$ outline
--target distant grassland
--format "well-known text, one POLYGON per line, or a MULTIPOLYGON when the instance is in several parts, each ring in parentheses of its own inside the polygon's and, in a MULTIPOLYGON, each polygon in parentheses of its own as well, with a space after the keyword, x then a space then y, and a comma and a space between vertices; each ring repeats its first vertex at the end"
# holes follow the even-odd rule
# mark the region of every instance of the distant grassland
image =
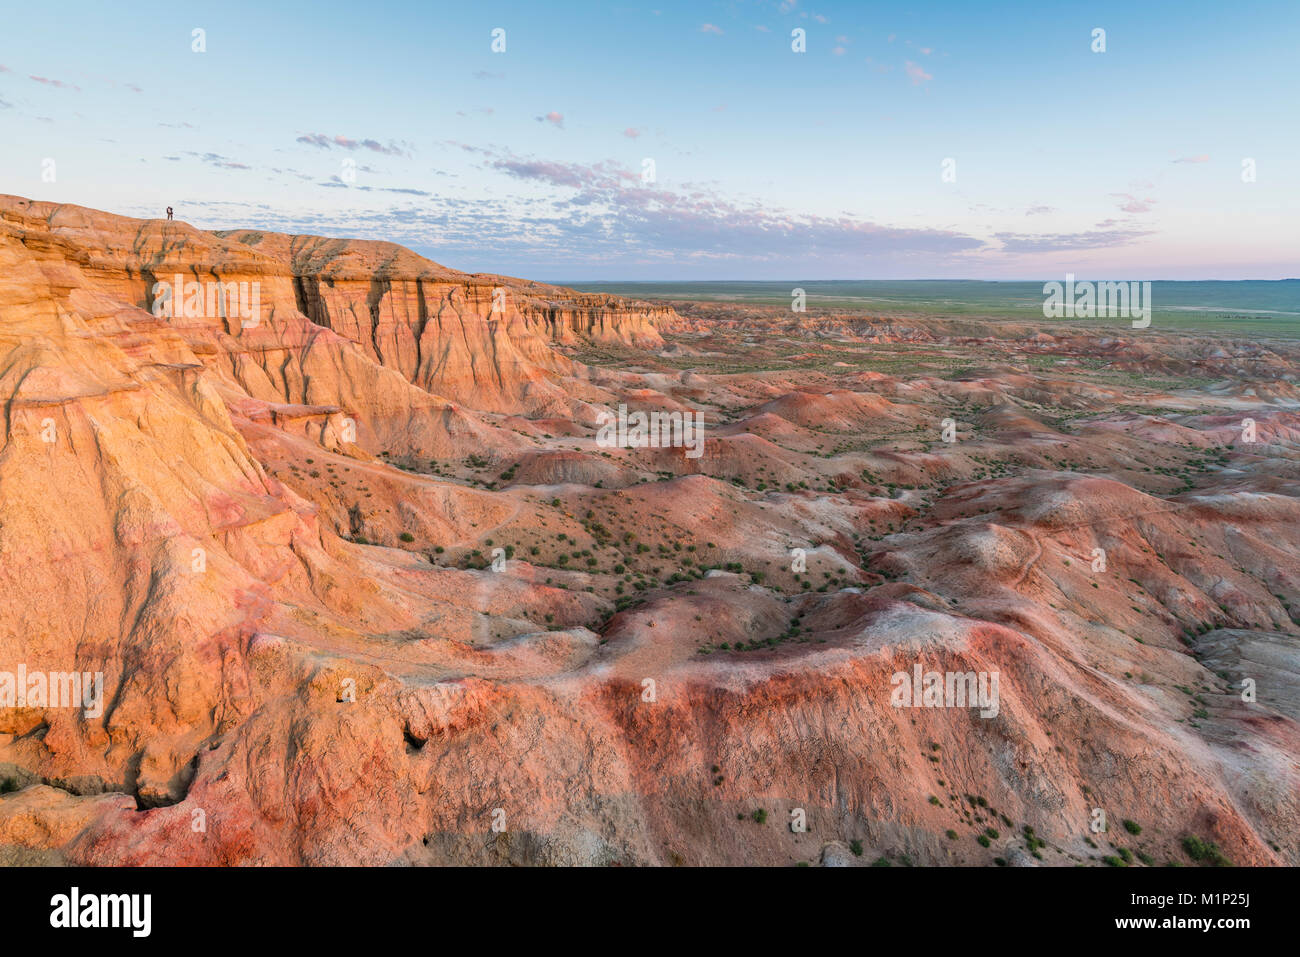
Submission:
MULTIPOLYGON (((1043 282, 996 282, 937 280, 897 281, 789 281, 777 282, 565 282, 560 284, 582 291, 608 293, 642 299, 709 301, 789 307, 795 287, 804 289, 809 312, 857 312, 884 317, 919 318, 930 316, 1006 318, 1051 323, 1043 314, 1043 282)), ((1152 282, 1152 327, 1250 336, 1300 338, 1300 279, 1278 280, 1152 282)), ((1132 329, 1129 318, 1087 320, 1118 329, 1132 329)))

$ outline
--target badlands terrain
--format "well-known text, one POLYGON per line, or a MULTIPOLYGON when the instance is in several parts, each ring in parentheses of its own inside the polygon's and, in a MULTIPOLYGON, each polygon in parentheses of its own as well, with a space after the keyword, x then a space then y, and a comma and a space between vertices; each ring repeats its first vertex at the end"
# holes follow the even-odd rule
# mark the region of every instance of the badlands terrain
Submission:
POLYGON ((11 864, 1164 865, 1300 865, 1300 343, 1070 323, 887 317, 708 303, 650 304, 443 267, 389 243, 191 227, 3 196, 0 203, 0 377, 5 423, 0 462, 0 670, 103 673, 102 713, 74 707, 0 706, 0 861, 11 864), (598 440, 599 417, 618 409, 702 414, 701 449, 612 447, 598 440), (998 707, 895 707, 893 675, 926 672, 998 675, 998 707), (156 287, 174 279, 259 284, 260 316, 158 314, 156 287))

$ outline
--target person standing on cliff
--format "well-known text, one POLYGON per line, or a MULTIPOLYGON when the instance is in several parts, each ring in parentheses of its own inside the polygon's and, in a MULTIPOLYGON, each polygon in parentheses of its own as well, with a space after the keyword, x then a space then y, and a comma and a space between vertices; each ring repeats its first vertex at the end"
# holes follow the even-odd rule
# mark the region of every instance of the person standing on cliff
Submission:
POLYGON ((168 221, 173 221, 173 208, 169 206, 166 209, 166 217, 168 221))

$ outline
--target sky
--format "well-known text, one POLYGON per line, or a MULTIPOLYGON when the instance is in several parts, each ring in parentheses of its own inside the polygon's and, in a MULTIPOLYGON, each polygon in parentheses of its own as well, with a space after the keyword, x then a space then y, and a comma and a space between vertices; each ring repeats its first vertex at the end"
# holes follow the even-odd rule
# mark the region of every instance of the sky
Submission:
POLYGON ((206 229, 244 227, 396 241, 452 268, 545 280, 936 279, 1268 279, 1300 276, 1300 2, 814 2, 457 2, 132 2, 129 11, 100 2, 6 3, 0 13, 0 192, 150 218, 174 206, 177 218, 206 229))

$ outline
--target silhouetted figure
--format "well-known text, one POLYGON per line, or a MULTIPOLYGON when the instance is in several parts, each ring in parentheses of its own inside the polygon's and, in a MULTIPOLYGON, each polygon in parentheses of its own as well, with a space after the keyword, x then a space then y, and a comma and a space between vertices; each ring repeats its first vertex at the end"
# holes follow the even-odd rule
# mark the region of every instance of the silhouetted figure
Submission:
POLYGON ((173 208, 169 206, 166 209, 166 216, 168 221, 173 221, 173 208))

